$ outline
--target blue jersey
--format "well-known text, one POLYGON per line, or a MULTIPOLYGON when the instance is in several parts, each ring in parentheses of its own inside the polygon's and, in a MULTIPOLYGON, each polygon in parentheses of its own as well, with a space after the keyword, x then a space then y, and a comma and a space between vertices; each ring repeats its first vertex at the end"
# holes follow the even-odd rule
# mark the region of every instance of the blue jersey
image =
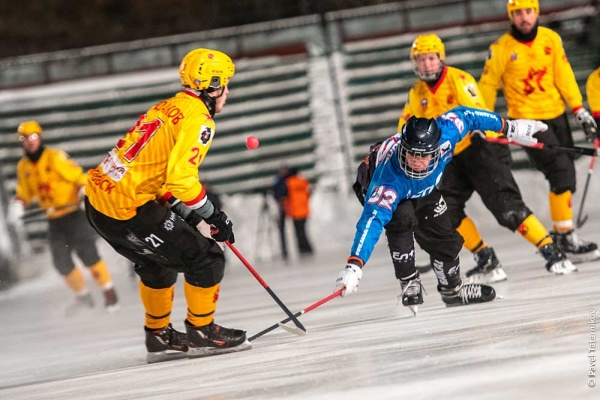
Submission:
POLYGON ((436 121, 441 131, 439 162, 432 173, 423 179, 413 179, 407 176, 400 166, 398 156, 398 146, 400 142, 400 133, 389 138, 380 145, 376 155, 376 167, 365 197, 364 209, 356 226, 357 229, 351 251, 351 255, 367 262, 385 226, 392 218, 393 213, 399 204, 403 200, 417 199, 429 195, 440 182, 446 165, 451 161, 456 144, 470 131, 475 130, 500 132, 504 123, 497 113, 466 107, 457 107, 439 116, 436 121))

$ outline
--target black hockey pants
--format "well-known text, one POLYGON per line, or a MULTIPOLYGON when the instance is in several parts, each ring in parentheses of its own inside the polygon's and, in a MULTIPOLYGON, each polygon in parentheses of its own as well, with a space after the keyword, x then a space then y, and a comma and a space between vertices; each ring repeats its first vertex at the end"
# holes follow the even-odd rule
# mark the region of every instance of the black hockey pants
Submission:
POLYGON ((86 197, 86 210, 89 221, 98 232, 116 251, 136 264, 135 271, 145 286, 156 289, 168 288, 176 282, 178 272, 182 272, 190 285, 201 287, 211 287, 221 282, 224 274, 224 253, 216 242, 203 236, 196 228, 190 226, 168 208, 156 202, 149 202, 138 208, 136 216, 128 220, 118 220, 108 217, 93 208, 86 197))
POLYGON ((512 162, 509 148, 505 145, 489 143, 475 136, 471 145, 452 160, 447 166, 440 186, 440 190, 448 205, 453 228, 457 228, 466 216, 465 211, 466 203, 475 191, 479 194, 484 204, 492 213, 500 225, 505 227, 514 232, 532 212, 523 201, 519 188, 512 174, 510 167, 512 162))
POLYGON ((388 244, 397 279, 406 278, 415 273, 415 241, 429 254, 439 283, 445 286, 455 286, 460 282, 459 259, 458 255, 463 243, 462 237, 453 229, 445 200, 437 189, 429 195, 419 199, 402 201, 393 213, 392 219, 385 227, 388 244))

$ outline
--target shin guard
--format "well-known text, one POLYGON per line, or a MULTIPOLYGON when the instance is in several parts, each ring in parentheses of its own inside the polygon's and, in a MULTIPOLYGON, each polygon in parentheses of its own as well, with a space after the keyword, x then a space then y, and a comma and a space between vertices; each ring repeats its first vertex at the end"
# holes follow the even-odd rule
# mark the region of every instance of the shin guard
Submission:
POLYGON ((166 288, 156 289, 151 288, 145 285, 140 281, 139 285, 140 291, 140 296, 146 312, 145 317, 145 327, 152 330, 166 328, 170 322, 170 315, 173 303, 174 291, 174 285, 166 288))
POLYGON ((220 284, 215 285, 207 288, 192 285, 185 281, 184 284, 184 290, 188 308, 187 319, 192 326, 204 326, 210 324, 213 320, 218 300, 220 284))

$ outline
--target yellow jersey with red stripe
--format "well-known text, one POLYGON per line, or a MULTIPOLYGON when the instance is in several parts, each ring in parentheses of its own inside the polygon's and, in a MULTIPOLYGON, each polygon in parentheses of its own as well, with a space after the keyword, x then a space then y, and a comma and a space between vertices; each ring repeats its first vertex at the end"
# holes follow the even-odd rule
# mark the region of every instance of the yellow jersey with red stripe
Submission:
POLYGON ((586 90, 587 100, 594 118, 599 119, 600 117, 600 67, 590 74, 587 80, 586 85, 586 90))
POLYGON ((204 102, 192 90, 185 90, 166 100, 160 102, 151 107, 119 141, 99 166, 89 171, 86 193, 92 206, 100 212, 114 219, 123 220, 130 219, 136 215, 136 209, 149 201, 154 201, 160 189, 168 192, 192 208, 197 208, 206 202, 206 194, 198 178, 198 168, 205 157, 212 143, 215 132, 215 124, 204 102))
MULTIPOLYGON (((442 72, 440 78, 434 87, 430 87, 425 81, 419 80, 410 90, 409 95, 398 124, 398 132, 400 132, 402 127, 411 116, 423 118, 436 118, 453 108, 460 106, 465 106, 475 108, 485 109, 485 103, 475 80, 469 73, 453 67, 446 66, 442 72)), ((454 154, 457 155, 471 144, 471 135, 466 135, 456 146, 454 154)))
POLYGON ((583 99, 574 74, 563 47, 561 38, 556 32, 544 27, 539 27, 535 39, 529 42, 518 41, 509 33, 504 34, 490 46, 488 56, 478 85, 488 108, 494 111, 498 90, 501 86, 508 105, 508 117, 514 119, 522 118, 544 120, 556 118, 565 112, 565 102, 574 111, 578 111, 583 106, 583 99))
POLYGON ((87 178, 81 167, 65 152, 59 149, 45 148, 38 161, 34 162, 24 156, 17 164, 17 176, 16 199, 22 202, 26 206, 36 201, 42 209, 46 210, 48 218, 54 219, 73 212, 78 209, 79 195, 79 190, 85 183, 87 178))

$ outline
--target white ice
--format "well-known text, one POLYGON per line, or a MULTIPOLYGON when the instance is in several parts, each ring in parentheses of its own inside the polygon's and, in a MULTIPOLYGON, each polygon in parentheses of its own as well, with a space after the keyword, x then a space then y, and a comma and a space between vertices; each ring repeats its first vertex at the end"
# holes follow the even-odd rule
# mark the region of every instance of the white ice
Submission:
MULTIPOLYGON (((72 297, 52 267, 47 253, 23 261, 22 267, 40 271, 38 275, 0 294, 0 398, 7 399, 350 399, 599 399, 600 389, 588 386, 590 371, 597 373, 590 346, 596 342, 589 316, 600 311, 600 261, 579 265, 579 273, 562 277, 547 274, 542 258, 522 237, 498 226, 476 197, 468 208, 489 243, 494 247, 508 274, 508 281, 495 286, 503 298, 488 304, 449 308, 442 305, 432 273, 422 276, 428 294, 415 319, 407 308, 397 305, 399 290, 383 237, 365 271, 358 292, 347 298, 336 298, 300 317, 309 334, 301 338, 278 329, 255 340, 251 351, 205 358, 146 365, 142 310, 135 279, 130 279, 127 264, 102 243, 101 249, 111 268, 122 305, 119 314, 109 316, 99 307, 87 314, 65 319, 62 312, 72 297)), ((309 227, 316 250, 315 258, 300 259, 294 254, 288 265, 277 260, 278 243, 274 227, 259 234, 257 224, 262 198, 236 195, 226 199, 226 208, 235 222, 238 248, 292 312, 300 311, 333 292, 333 282, 345 263, 360 208, 351 196, 338 197, 331 193, 316 193, 312 203, 314 211, 309 227)), ((225 326, 245 329, 251 335, 287 317, 248 270, 230 253, 215 321, 225 326)), ((530 207, 548 227, 547 184, 538 172, 517 172, 517 178, 530 207)), ((594 176, 586 206, 590 219, 578 233, 585 239, 600 242, 600 182, 594 176)), ((182 330, 186 307, 179 279, 172 318, 175 327, 182 330)), ((589 159, 578 160, 580 190, 573 200, 577 212, 589 159)), ((471 255, 462 251, 463 272, 473 265, 471 255)), ((85 274, 97 303, 101 302, 100 292, 85 274)))

